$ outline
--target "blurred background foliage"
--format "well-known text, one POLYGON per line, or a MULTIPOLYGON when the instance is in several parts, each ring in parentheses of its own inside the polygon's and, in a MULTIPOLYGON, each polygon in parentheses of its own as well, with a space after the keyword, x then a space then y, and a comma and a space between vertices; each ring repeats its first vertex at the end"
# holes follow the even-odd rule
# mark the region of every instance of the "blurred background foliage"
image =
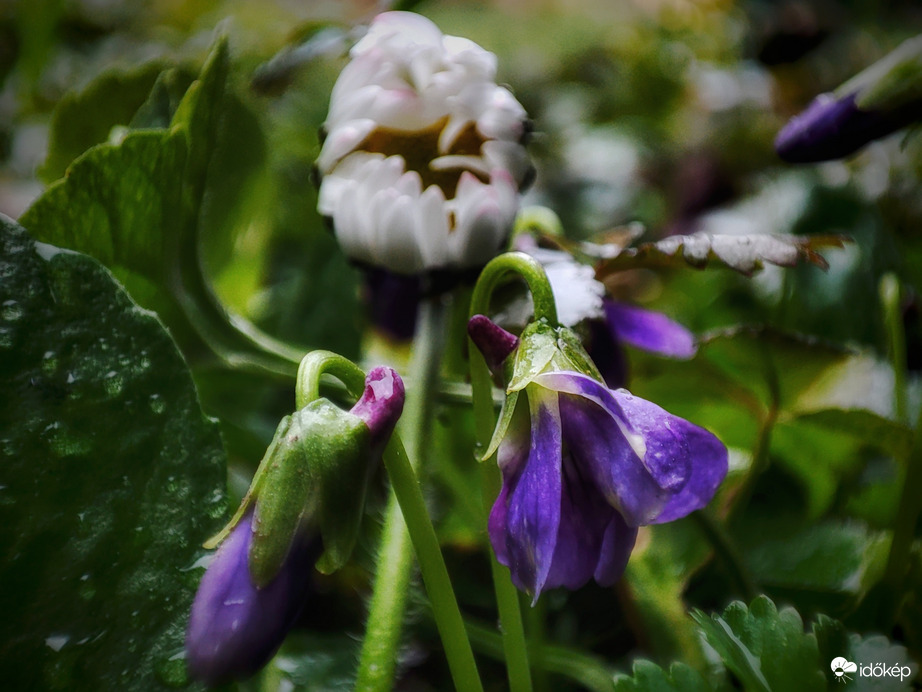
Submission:
MULTIPOLYGON (((730 234, 844 234, 854 242, 825 252, 830 269, 769 267, 749 279, 726 268, 624 271, 605 279, 614 295, 669 314, 703 337, 697 358, 678 363, 631 351, 632 391, 716 432, 731 449, 731 473, 709 515, 643 530, 625 579, 613 593, 591 585, 576 593, 552 592, 529 614, 538 658, 549 661, 545 689, 596 688, 572 669, 628 672, 637 656, 665 666, 678 658, 719 686, 731 683, 714 665, 687 608, 720 611, 735 597, 749 602, 758 592, 797 609, 805 623, 827 614, 858 634, 882 633, 922 662, 922 573, 915 522, 907 530, 913 544, 897 580, 887 563, 910 453, 922 362, 922 140, 911 130, 873 144, 846 161, 792 168, 776 159, 771 141, 788 118, 922 29, 922 9, 916 1, 824 0, 499 0, 475 2, 427 1, 401 3, 433 19, 445 33, 467 36, 498 55, 500 80, 509 84, 536 124, 531 148, 539 174, 525 202, 553 207, 571 239, 598 241, 625 224, 642 224, 645 241, 695 231, 730 234), (879 287, 886 273, 898 277, 906 362, 893 366, 879 287)), ((128 129, 167 127, 183 93, 204 62, 217 30, 229 36, 229 78, 196 225, 205 274, 225 306, 296 349, 327 348, 351 357, 400 349, 372 334, 362 306, 360 274, 343 259, 317 211, 312 169, 331 87, 344 61, 350 30, 386 7, 370 1, 337 2, 216 0, 8 0, 0 5, 0 212, 15 219, 89 147, 123 138, 128 129)), ((448 401, 439 412, 430 497, 459 595, 492 689, 503 688, 491 624, 495 619, 472 461, 467 410, 448 401)), ((354 567, 316 582, 319 597, 262 681, 319 689, 347 689, 362 617, 376 541, 372 520, 354 567)), ((232 493, 240 493, 281 416, 294 406, 290 380, 230 369, 206 352, 184 347, 206 412, 218 418, 230 460, 232 493)), ((417 594, 402 660, 403 690, 444 689, 446 672, 422 595, 417 594)), ((139 287, 131 296, 148 307, 158 307, 139 287)), ((164 317, 182 347, 184 338, 164 317)))

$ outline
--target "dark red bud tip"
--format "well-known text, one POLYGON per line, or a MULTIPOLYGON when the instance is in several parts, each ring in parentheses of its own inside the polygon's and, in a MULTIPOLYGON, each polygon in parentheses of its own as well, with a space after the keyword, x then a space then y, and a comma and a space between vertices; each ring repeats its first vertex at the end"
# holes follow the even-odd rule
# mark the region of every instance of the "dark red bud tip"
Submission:
POLYGON ((388 438, 401 414, 404 406, 405 392, 404 384, 398 373, 390 367, 379 366, 372 369, 367 375, 363 395, 351 410, 352 414, 362 419, 368 427, 373 438, 388 438))
POLYGON ((515 350, 519 342, 518 338, 500 327, 484 315, 474 315, 468 323, 468 333, 474 343, 481 352, 490 368, 495 368, 501 365, 506 358, 515 350))

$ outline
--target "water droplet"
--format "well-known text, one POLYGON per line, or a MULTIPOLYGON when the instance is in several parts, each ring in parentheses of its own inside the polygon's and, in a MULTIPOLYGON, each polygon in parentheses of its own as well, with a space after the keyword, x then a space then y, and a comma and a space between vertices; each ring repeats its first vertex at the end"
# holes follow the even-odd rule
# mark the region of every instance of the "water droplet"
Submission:
POLYGON ((55 634, 45 638, 45 644, 54 651, 58 653, 68 642, 71 636, 64 634, 55 634))
POLYGON ((8 322, 14 322, 19 320, 23 315, 23 309, 17 301, 13 300, 7 300, 0 307, 0 318, 8 322))
POLYGON ((104 389, 110 397, 116 397, 121 394, 124 387, 124 378, 117 371, 109 371, 105 376, 103 383, 104 389))
POLYGON ((162 661, 156 664, 155 670, 158 678, 165 684, 172 687, 183 687, 188 684, 188 679, 186 669, 185 652, 181 650, 177 653, 162 661))
POLYGON ((43 373, 50 376, 57 370, 58 362, 57 354, 53 351, 47 351, 43 354, 43 358, 41 366, 43 373))

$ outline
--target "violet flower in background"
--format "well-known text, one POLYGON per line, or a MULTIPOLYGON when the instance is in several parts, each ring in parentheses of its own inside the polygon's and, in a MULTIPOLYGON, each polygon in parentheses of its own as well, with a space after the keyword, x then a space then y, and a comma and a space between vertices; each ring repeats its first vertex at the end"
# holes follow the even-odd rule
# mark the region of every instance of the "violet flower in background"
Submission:
MULTIPOLYGON (((526 233, 519 233, 514 240, 514 248, 532 256, 542 264, 553 290, 559 323, 567 327, 575 327, 581 323, 587 325, 589 335, 584 345, 609 388, 625 387, 628 381, 628 364, 624 344, 664 357, 683 360, 693 358, 697 351, 697 343, 694 334, 662 313, 649 310, 608 297, 604 284, 596 279, 593 268, 576 260, 567 252, 539 247, 534 237, 526 233)), ((509 307, 497 318, 499 322, 524 325, 532 311, 529 298, 509 307)))
MULTIPOLYGON (((727 448, 711 433, 623 390, 611 390, 590 375, 578 371, 580 356, 568 362, 567 353, 558 350, 535 375, 513 374, 519 389, 509 392, 491 449, 498 443, 498 462, 503 474, 503 486, 490 514, 489 535, 498 560, 510 569, 514 583, 536 600, 544 590, 555 587, 578 588, 592 579, 604 586, 613 584, 623 573, 640 526, 676 520, 708 504, 727 473, 727 448)), ((514 347, 509 335, 481 315, 474 317, 469 328, 470 336, 492 366, 505 355, 532 348, 527 335, 514 347)), ((530 355, 516 356, 516 363, 533 363, 541 348, 536 346, 530 355)))
POLYGON ((792 118, 776 137, 775 146, 778 155, 784 160, 793 163, 818 162, 846 157, 872 141, 881 138, 922 119, 922 36, 904 42, 888 55, 841 86, 835 92, 818 95, 802 113, 792 118))

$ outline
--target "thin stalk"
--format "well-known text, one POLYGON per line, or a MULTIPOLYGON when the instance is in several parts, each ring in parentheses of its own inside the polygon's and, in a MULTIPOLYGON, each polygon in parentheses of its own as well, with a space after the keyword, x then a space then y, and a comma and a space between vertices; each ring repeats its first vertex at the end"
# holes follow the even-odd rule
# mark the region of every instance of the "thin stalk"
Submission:
MULTIPOLYGON (((498 563, 492 548, 489 553, 496 600, 499 613, 510 692, 530 692, 532 688, 527 646, 517 591, 511 580, 509 570, 498 563)), ((484 450, 489 444, 495 423, 493 393, 488 369, 480 353, 469 339, 469 346, 474 414, 478 450, 484 450)), ((498 495, 501 485, 500 471, 492 456, 481 463, 482 490, 485 515, 498 495)))
POLYGON ((437 538, 426 510, 414 471, 425 466, 445 331, 445 310, 439 297, 427 299, 420 307, 417 332, 414 341, 410 368, 415 377, 399 427, 407 443, 406 453, 396 444, 390 446, 384 460, 393 483, 385 515, 383 533, 366 633, 360 656, 356 690, 388 690, 392 689, 413 560, 413 548, 408 531, 408 521, 423 576, 456 685, 462 690, 480 690, 481 686, 469 645, 460 626, 460 615, 442 558, 437 538))
POLYGON ((913 446, 907 459, 907 466, 904 483, 893 527, 893 537, 883 580, 884 584, 890 587, 889 591, 893 598, 889 610, 889 625, 897 618, 900 605, 899 600, 904 593, 904 589, 908 567, 911 563, 910 556, 915 530, 922 508, 922 409, 921 407, 916 423, 913 446))
MULTIPOLYGON (((495 258, 486 265, 474 289, 469 316, 488 313, 493 291, 512 275, 525 280, 532 295, 536 320, 544 320, 553 326, 557 324, 556 306, 552 289, 543 268, 535 259, 523 253, 506 253, 495 258)), ((490 554, 492 576, 500 619, 510 692, 532 692, 532 683, 527 644, 517 590, 511 580, 509 570, 498 563, 495 554, 491 549, 490 554)), ((469 338, 468 344, 472 391, 472 398, 478 456, 489 446, 495 424, 495 410, 492 384, 489 371, 481 354, 469 338)), ((488 513, 501 488, 501 475, 493 457, 484 460, 481 467, 484 514, 488 513)))
MULTIPOLYGON (((532 685, 527 644, 520 607, 518 591, 512 582, 509 570, 498 563, 494 552, 490 550, 491 570, 501 627, 510 692, 531 692, 532 685)), ((488 509, 499 493, 501 481, 499 468, 493 460, 488 459, 481 466, 482 472, 484 507, 488 509)))
POLYGON ((385 464, 403 516, 410 533, 422 576, 455 685, 457 690, 476 692, 483 690, 464 624, 442 555, 437 535, 429 517, 417 477, 398 438, 394 437, 385 455, 385 464))
MULTIPOLYGON (((544 671, 564 676, 574 681, 591 692, 611 692, 613 688, 613 674, 601 661, 578 650, 545 644, 540 646, 531 645, 530 652, 537 668, 544 671)), ((473 645, 478 652, 501 661, 504 655, 504 644, 501 636, 488 627, 468 621, 467 630, 473 645)))
MULTIPOLYGON (((915 530, 922 507, 922 408, 915 427, 913 445, 906 460, 904 482, 893 528, 893 536, 883 579, 889 598, 885 606, 884 619, 887 626, 892 625, 899 613, 900 602, 904 589, 915 530)), ((902 423, 907 422, 906 355, 905 335, 900 312, 900 284, 895 276, 888 274, 881 279, 880 294, 884 315, 890 357, 894 374, 894 407, 897 420, 902 423)))
POLYGON ((757 583, 744 563, 740 554, 733 542, 720 523, 704 510, 694 512, 690 515, 713 548, 716 556, 735 582, 738 590, 747 603, 751 603, 760 592, 757 583))
POLYGON ((894 376, 894 410, 896 419, 901 423, 908 423, 907 403, 906 368, 906 346, 904 329, 901 312, 901 294, 899 281, 894 274, 886 274, 880 281, 879 290, 884 316, 889 355, 894 376))

